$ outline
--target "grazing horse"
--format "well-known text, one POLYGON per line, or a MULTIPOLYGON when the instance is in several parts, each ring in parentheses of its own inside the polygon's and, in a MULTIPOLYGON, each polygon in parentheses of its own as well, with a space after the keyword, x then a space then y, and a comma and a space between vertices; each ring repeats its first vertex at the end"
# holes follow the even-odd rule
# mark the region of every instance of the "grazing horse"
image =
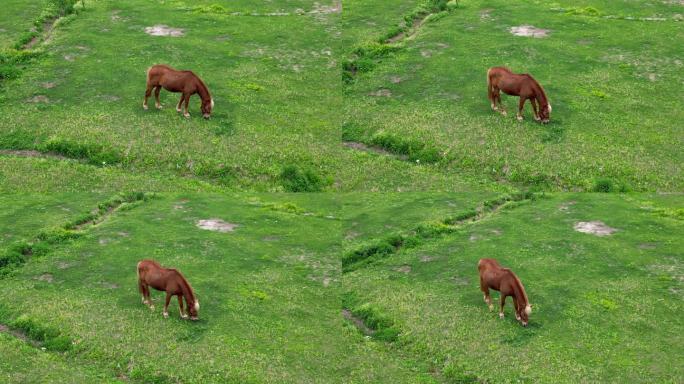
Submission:
POLYGON ((520 97, 517 118, 520 121, 524 120, 522 114, 525 101, 529 99, 532 105, 534 114, 534 119, 545 124, 549 122, 550 118, 551 106, 541 85, 529 74, 518 74, 512 73, 507 67, 491 67, 487 73, 488 97, 491 103, 491 107, 495 111, 501 110, 501 113, 505 116, 506 112, 501 103, 500 90, 506 94, 520 97))
POLYGON ((198 94, 201 99, 201 110, 205 119, 210 117, 214 104, 208 89, 201 79, 191 71, 183 70, 176 70, 166 65, 159 64, 149 68, 147 72, 147 87, 143 104, 143 109, 148 110, 147 101, 154 88, 156 101, 155 105, 158 110, 162 108, 159 98, 159 94, 162 87, 168 91, 182 94, 176 108, 177 112, 181 112, 183 101, 185 105, 184 117, 190 117, 188 106, 190 97, 194 94, 198 94))
POLYGON ((168 316, 168 307, 172 296, 178 296, 179 307, 181 317, 185 319, 189 315, 184 311, 183 304, 183 298, 185 299, 187 307, 191 320, 198 320, 199 303, 190 285, 181 273, 175 269, 168 269, 163 267, 157 262, 153 260, 142 260, 137 265, 138 284, 141 293, 143 303, 149 306, 151 310, 154 310, 154 306, 151 300, 149 287, 166 292, 166 299, 163 314, 166 319, 168 316))
POLYGON ((510 269, 504 268, 494 259, 484 258, 479 260, 478 265, 480 280, 480 286, 483 293, 485 302, 488 304, 490 311, 494 308, 489 293, 490 288, 500 292, 500 310, 499 314, 500 318, 504 319, 504 307, 506 296, 512 296, 514 301, 516 319, 521 322, 523 326, 527 326, 528 322, 528 318, 532 310, 523 286, 519 279, 510 269))

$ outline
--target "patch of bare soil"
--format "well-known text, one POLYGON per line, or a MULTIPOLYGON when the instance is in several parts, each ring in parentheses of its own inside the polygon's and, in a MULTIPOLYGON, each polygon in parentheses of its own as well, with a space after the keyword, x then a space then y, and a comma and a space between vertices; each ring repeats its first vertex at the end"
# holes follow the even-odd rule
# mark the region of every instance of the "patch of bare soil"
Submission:
POLYGON ((427 255, 421 255, 420 257, 420 261, 423 262, 430 262, 434 260, 435 258, 433 256, 427 255))
POLYGON ((13 330, 6 325, 0 323, 0 332, 8 333, 9 334, 25 342, 26 342, 35 347, 40 347, 40 343, 34 340, 29 338, 26 334, 20 331, 14 330, 13 330))
POLYGON ((49 103, 49 99, 47 96, 43 95, 36 95, 31 98, 27 99, 26 101, 30 103, 49 103))
POLYGON ((457 285, 464 286, 466 286, 470 284, 470 279, 466 277, 456 276, 455 276, 450 279, 457 285))
POLYGON ((402 160, 407 160, 409 156, 403 155, 396 155, 379 147, 371 146, 358 142, 348 141, 343 143, 344 146, 352 149, 369 152, 372 152, 383 155, 394 156, 402 160))
POLYGON ((485 8, 487 9, 482 9, 480 12, 480 17, 481 21, 486 21, 491 19, 491 12, 494 10, 490 8, 485 8))
POLYGON ((348 231, 346 235, 345 236, 345 240, 351 240, 359 236, 360 234, 360 233, 353 231, 348 231))
POLYGON ((54 280, 54 278, 52 274, 48 273, 43 273, 42 275, 35 277, 36 280, 48 282, 48 283, 52 283, 54 280))
POLYGON ((421 50, 421 56, 425 58, 428 58, 432 56, 432 51, 428 50, 421 50))
POLYGON ((608 226, 601 221, 592 221, 590 222, 578 222, 574 225, 574 229, 579 232, 591 234, 602 237, 611 235, 618 230, 608 226))
POLYGON ((151 27, 146 27, 144 32, 152 36, 162 36, 179 37, 184 36, 185 30, 181 28, 173 28, 162 24, 158 24, 160 25, 155 25, 151 27))
POLYGON ((401 82, 402 80, 403 79, 399 76, 398 76, 395 75, 390 77, 390 81, 394 84, 397 84, 401 82))
POLYGON ((382 97, 390 97, 393 95, 392 94, 391 90, 385 88, 381 88, 376 91, 372 92, 369 93, 369 96, 382 97))
POLYGON ((240 225, 236 224, 227 222, 220 219, 208 219, 204 220, 200 220, 196 223, 196 227, 207 230, 220 232, 224 233, 228 232, 232 232, 240 225))
POLYGON ((220 42, 231 40, 231 36, 229 35, 220 35, 222 36, 218 36, 214 39, 217 41, 221 41, 220 42))
POLYGON ((43 82, 42 84, 41 82, 41 87, 45 88, 46 89, 50 89, 55 87, 56 85, 56 83, 54 82, 43 82))
POLYGON ((269 242, 273 242, 280 241, 280 237, 276 236, 266 236, 262 238, 262 241, 269 242))
POLYGON ((50 158, 62 160, 67 160, 68 158, 61 155, 49 153, 44 153, 34 150, 0 150, 0 155, 7 155, 21 157, 29 157, 46 158, 50 158))
POLYGON ((566 201, 568 202, 561 203, 558 208, 559 210, 567 213, 568 212, 569 212, 570 207, 576 204, 576 201, 566 201))
POLYGON ((512 35, 539 38, 547 37, 551 30, 538 28, 530 25, 523 25, 521 26, 511 27, 509 31, 512 35))
POLYGON ((638 247, 640 249, 648 249, 646 250, 654 249, 658 246, 657 245, 656 243, 641 243, 643 244, 639 244, 638 247))
POLYGON ((376 332, 365 325, 363 320, 353 315, 351 311, 347 309, 342 309, 342 316, 347 320, 352 322, 364 335, 368 336, 372 336, 376 332))
POLYGON ((394 268, 395 271, 407 274, 411 272, 412 269, 411 266, 407 265, 402 265, 402 266, 394 268))
POLYGON ((71 54, 68 54, 63 56, 66 61, 73 62, 75 61, 76 56, 71 54))
POLYGON ((313 8, 309 13, 315 14, 319 14, 342 13, 342 0, 334 0, 331 6, 322 5, 315 1, 313 8))
POLYGON ((107 289, 118 289, 119 287, 119 285, 117 284, 104 281, 102 281, 101 280, 100 285, 107 289))
POLYGON ((66 269, 71 267, 75 264, 74 263, 64 262, 65 261, 61 261, 56 264, 56 265, 58 269, 66 269))

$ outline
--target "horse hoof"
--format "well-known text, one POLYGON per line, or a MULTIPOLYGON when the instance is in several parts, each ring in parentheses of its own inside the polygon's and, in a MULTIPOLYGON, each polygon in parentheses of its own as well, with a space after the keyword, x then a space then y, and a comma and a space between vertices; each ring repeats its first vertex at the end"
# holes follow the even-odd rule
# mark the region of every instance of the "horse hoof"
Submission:
POLYGON ((157 105, 156 108, 161 110, 163 107, 162 105, 157 105))
POLYGON ((164 312, 163 314, 164 318, 168 318, 169 316, 168 312, 164 312))
POLYGON ((188 315, 181 315, 182 320, 183 319, 187 319, 188 317, 188 315))
POLYGON ((501 113, 503 116, 507 116, 507 112, 506 111, 502 111, 501 113))
POLYGON ((187 118, 190 118, 190 114, 188 113, 183 115, 185 116, 183 117, 187 118))
POLYGON ((493 305, 490 305, 488 306, 490 311, 494 310, 493 309, 493 305))
POLYGON ((154 305, 150 305, 150 310, 153 311, 155 310, 155 306, 154 305))
POLYGON ((500 319, 504 319, 504 314, 503 313, 499 313, 499 315, 500 319))
POLYGON ((146 110, 148 110, 148 106, 147 105, 143 105, 143 109, 146 110))
POLYGON ((523 121, 523 117, 521 116, 517 116, 517 120, 519 121, 523 121))
POLYGON ((180 108, 176 108, 176 110, 179 114, 181 111, 181 109, 180 108))

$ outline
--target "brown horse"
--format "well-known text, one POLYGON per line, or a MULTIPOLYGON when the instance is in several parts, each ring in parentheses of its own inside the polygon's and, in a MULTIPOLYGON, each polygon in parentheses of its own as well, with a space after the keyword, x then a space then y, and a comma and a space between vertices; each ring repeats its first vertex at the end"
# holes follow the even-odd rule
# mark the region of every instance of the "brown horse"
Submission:
POLYGON ((185 102, 185 108, 184 117, 190 117, 188 106, 190 97, 194 94, 199 94, 201 101, 201 110, 205 119, 209 119, 214 103, 208 89, 201 79, 191 71, 183 70, 176 70, 166 65, 159 64, 149 68, 147 72, 147 87, 143 104, 143 109, 148 110, 147 101, 154 88, 156 101, 155 105, 158 110, 162 108, 159 98, 159 94, 162 87, 168 91, 182 94, 176 108, 177 112, 181 112, 182 103, 185 102))
POLYGON ((520 121, 524 120, 522 114, 525 101, 529 99, 532 105, 534 114, 534 119, 545 124, 549 122, 550 118, 551 106, 541 85, 529 74, 518 74, 512 73, 507 67, 491 67, 487 73, 488 95, 493 110, 498 111, 500 107, 500 111, 505 116, 506 112, 501 103, 500 90, 507 94, 520 97, 517 118, 520 121))
POLYGON ((484 258, 479 260, 478 267, 480 278, 480 286, 483 293, 485 302, 488 304, 490 311, 494 308, 489 293, 490 288, 500 292, 500 310, 499 314, 500 318, 504 319, 504 307, 506 296, 512 296, 514 301, 516 319, 521 322, 523 326, 527 326, 528 322, 528 318, 531 312, 531 305, 528 300, 526 293, 522 284, 516 275, 510 269, 504 268, 494 259, 484 258))
POLYGON ((147 305, 154 311, 154 306, 151 300, 149 287, 166 292, 166 299, 163 314, 166 319, 168 316, 168 307, 172 296, 177 296, 180 310, 180 314, 183 319, 188 317, 183 307, 183 299, 184 297, 191 320, 198 320, 199 303, 190 285, 181 273, 175 269, 168 269, 163 267, 157 262, 153 260, 142 260, 137 265, 138 284, 142 297, 143 304, 147 305))

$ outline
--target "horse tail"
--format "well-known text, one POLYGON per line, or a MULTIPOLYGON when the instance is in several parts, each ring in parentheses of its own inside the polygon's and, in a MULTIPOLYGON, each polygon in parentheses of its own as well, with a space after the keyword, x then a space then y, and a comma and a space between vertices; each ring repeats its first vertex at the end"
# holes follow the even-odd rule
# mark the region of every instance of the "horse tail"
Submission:
POLYGON ((487 72, 487 81, 488 89, 491 93, 493 89, 492 87, 491 80, 491 73, 493 68, 489 68, 487 72))

